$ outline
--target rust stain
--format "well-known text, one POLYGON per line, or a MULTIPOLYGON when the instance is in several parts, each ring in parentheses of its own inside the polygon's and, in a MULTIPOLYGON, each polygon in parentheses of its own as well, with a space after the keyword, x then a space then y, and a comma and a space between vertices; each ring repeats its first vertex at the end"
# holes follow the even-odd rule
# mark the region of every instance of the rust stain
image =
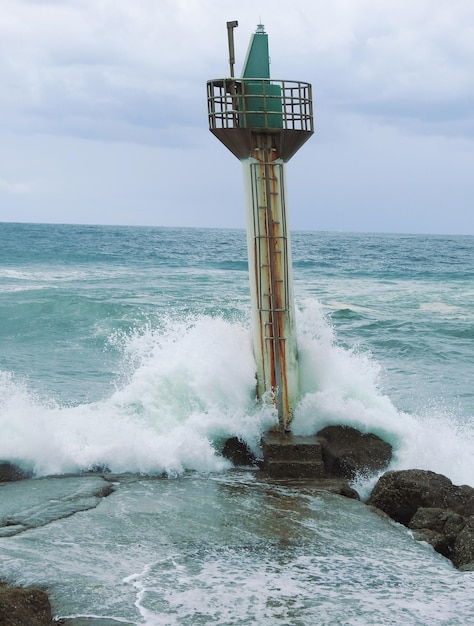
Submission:
POLYGON ((270 390, 275 392, 274 402, 279 411, 280 427, 287 430, 291 419, 291 410, 288 390, 286 336, 290 328, 290 319, 288 273, 288 257, 285 207, 281 176, 281 163, 275 163, 279 157, 274 135, 255 134, 256 146, 252 155, 257 162, 255 175, 253 179, 254 222, 255 230, 254 249, 256 262, 254 269, 259 309, 260 334, 259 339, 263 369, 263 380, 259 386, 262 393, 270 390))

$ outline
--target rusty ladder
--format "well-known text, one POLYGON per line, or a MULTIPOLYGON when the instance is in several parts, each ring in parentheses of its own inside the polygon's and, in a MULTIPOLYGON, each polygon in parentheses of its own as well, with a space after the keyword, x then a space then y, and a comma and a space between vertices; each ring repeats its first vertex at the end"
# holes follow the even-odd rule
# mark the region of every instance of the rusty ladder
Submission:
POLYGON ((290 307, 288 289, 288 235, 286 231, 286 219, 284 201, 284 194, 278 191, 283 183, 283 165, 265 160, 251 165, 255 189, 259 190, 257 201, 258 212, 255 216, 255 241, 256 261, 260 270, 258 276, 257 303, 259 314, 264 324, 265 330, 264 340, 271 343, 271 349, 274 355, 275 375, 273 391, 277 396, 277 404, 279 411, 279 421, 283 419, 281 412, 280 392, 282 385, 282 375, 280 366, 281 342, 287 341, 284 331, 285 326, 282 316, 289 315, 290 307), (277 167, 279 178, 274 174, 277 167), (261 275, 266 272, 266 279, 261 275))

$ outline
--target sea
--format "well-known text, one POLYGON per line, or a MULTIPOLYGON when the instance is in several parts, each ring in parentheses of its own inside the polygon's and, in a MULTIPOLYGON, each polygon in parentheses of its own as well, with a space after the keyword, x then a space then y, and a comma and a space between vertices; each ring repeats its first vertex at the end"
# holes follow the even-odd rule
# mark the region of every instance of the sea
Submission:
MULTIPOLYGON (((255 399, 255 364, 252 351, 250 301, 245 230, 218 229, 0 223, 0 457, 33 472, 28 489, 36 490, 56 479, 101 470, 115 476, 116 491, 91 508, 0 539, 0 576, 20 584, 37 584, 49 590, 55 616, 124 624, 276 624, 289 625, 474 624, 474 572, 460 572, 426 544, 415 541, 409 530, 378 516, 363 503, 319 491, 304 481, 269 480, 254 468, 237 469, 220 454, 228 437, 239 437, 259 457, 261 435, 277 423, 275 409, 255 399)), ((474 236, 324 232, 291 232, 291 238, 301 392, 291 428, 295 434, 310 435, 330 424, 343 424, 378 435, 393 446, 392 469, 420 468, 445 474, 456 484, 474 485, 474 236)), ((379 476, 359 475, 352 483, 365 501, 379 476)))

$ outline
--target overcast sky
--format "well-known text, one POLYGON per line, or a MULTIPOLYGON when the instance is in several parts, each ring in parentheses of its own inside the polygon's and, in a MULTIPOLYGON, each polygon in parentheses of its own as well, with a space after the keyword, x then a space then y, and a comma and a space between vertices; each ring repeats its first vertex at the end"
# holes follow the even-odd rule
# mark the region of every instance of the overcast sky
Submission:
POLYGON ((206 80, 228 76, 227 20, 239 20, 235 34, 236 70, 239 75, 251 35, 261 19, 269 36, 272 78, 312 82, 317 131, 287 166, 290 220, 292 229, 463 234, 474 234, 474 1, 468 0, 279 0, 185 0, 0 0, 0 221, 131 224, 170 226, 245 227, 241 164, 207 129, 206 80))

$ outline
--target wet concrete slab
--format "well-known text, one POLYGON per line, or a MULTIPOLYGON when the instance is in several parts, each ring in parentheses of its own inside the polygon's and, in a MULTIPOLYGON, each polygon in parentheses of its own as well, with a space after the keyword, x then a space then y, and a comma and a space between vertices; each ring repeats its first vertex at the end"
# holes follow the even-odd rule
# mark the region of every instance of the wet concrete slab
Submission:
MULTIPOLYGON (((66 499, 71 493, 88 503, 110 479, 116 490, 93 507, 0 540, 0 575, 11 584, 38 587, 47 590, 56 620, 63 620, 64 626, 114 626, 118 624, 176 624, 194 626, 212 623, 231 624, 318 624, 322 613, 328 616, 327 623, 386 623, 395 601, 408 602, 416 606, 421 562, 432 569, 421 591, 437 601, 451 602, 455 590, 455 609, 466 615, 466 585, 443 558, 414 541, 404 529, 376 515, 365 504, 327 492, 332 479, 274 479, 258 471, 233 471, 221 474, 202 475, 191 473, 172 479, 136 475, 83 477, 21 481, 14 499, 4 510, 19 514, 33 501, 51 517, 48 501, 66 499), (433 588, 433 573, 440 574, 450 579, 433 588)), ((409 623, 425 623, 414 610, 408 616, 409 623)))
POLYGON ((55 520, 66 518, 80 511, 88 510, 97 506, 102 498, 110 494, 114 489, 112 485, 101 476, 64 476, 24 480, 16 482, 0 483, 0 537, 6 537, 18 534, 26 530, 41 527, 55 520))

